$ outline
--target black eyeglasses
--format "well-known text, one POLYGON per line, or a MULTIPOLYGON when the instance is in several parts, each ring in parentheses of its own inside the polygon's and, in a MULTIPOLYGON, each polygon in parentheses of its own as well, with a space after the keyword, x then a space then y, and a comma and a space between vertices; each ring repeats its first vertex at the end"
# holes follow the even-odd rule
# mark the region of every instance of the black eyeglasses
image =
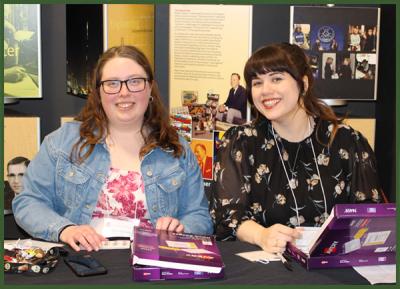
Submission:
POLYGON ((122 84, 124 83, 129 91, 132 92, 140 92, 144 90, 146 86, 146 82, 149 79, 145 78, 129 78, 131 79, 123 80, 105 80, 100 82, 100 86, 104 87, 103 88, 103 91, 107 94, 115 94, 120 92, 122 88, 122 84))

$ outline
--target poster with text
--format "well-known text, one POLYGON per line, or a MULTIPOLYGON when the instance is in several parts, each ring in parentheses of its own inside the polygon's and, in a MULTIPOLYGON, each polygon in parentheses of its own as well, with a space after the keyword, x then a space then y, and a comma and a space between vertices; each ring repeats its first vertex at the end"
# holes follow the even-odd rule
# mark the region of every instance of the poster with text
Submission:
POLYGON ((380 8, 376 7, 341 7, 291 6, 290 15, 290 42, 302 48, 308 57, 315 80, 315 91, 321 99, 343 100, 376 100, 377 94, 377 81, 379 46, 380 8))
POLYGON ((154 69, 154 4, 105 4, 104 6, 105 10, 104 17, 105 22, 104 27, 105 50, 114 46, 127 45, 133 45, 140 49, 146 56, 154 69))
POLYGON ((41 84, 42 80, 41 63, 41 45, 40 4, 4 4, 4 95, 5 99, 20 98, 42 98, 41 84))
POLYGON ((197 133, 199 138, 213 139, 213 130, 223 123, 224 128, 244 123, 249 117, 247 99, 244 90, 243 72, 245 63, 250 55, 251 51, 251 41, 252 7, 248 5, 203 5, 173 4, 170 8, 170 33, 169 37, 170 53, 169 66, 170 70, 169 105, 171 109, 175 107, 188 106, 193 118, 193 131, 197 133))
POLYGON ((4 117, 4 158, 3 162, 4 172, 4 207, 5 213, 11 213, 11 202, 15 195, 23 191, 23 183, 22 178, 30 161, 35 156, 39 149, 40 143, 40 117, 4 117))
POLYGON ((102 5, 86 4, 66 4, 67 54, 67 93, 79 97, 87 97, 89 92, 91 75, 99 57, 103 51, 103 9, 102 5))

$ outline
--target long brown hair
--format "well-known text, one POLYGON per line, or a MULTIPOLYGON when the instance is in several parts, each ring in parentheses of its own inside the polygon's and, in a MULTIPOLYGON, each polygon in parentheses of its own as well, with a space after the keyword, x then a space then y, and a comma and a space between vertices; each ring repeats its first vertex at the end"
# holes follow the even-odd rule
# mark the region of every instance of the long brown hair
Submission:
POLYGON ((171 150, 174 157, 178 157, 182 155, 184 147, 180 144, 178 135, 175 129, 170 125, 168 115, 162 103, 159 91, 149 62, 145 55, 138 49, 132 46, 120 46, 113 47, 104 52, 98 61, 92 75, 90 92, 86 104, 75 119, 82 122, 80 128, 80 139, 73 147, 71 154, 71 159, 80 163, 87 159, 93 151, 96 144, 102 141, 107 134, 108 120, 101 103, 100 92, 100 83, 105 64, 112 59, 117 57, 128 58, 136 62, 143 68, 147 75, 149 85, 152 85, 151 96, 152 96, 144 115, 144 120, 141 129, 141 134, 145 141, 145 145, 140 149, 140 158, 157 146, 167 150, 171 150), (149 133, 147 136, 144 132, 145 128, 149 133))
POLYGON ((305 110, 307 114, 319 119, 316 125, 317 132, 323 119, 329 121, 333 124, 333 129, 327 145, 332 143, 338 128, 340 121, 330 106, 314 95, 314 80, 310 66, 309 66, 307 57, 299 46, 286 43, 275 43, 260 48, 253 53, 246 63, 244 71, 244 76, 246 83, 246 90, 249 101, 256 116, 255 123, 260 122, 261 115, 254 105, 251 92, 251 87, 252 79, 256 78, 258 74, 263 74, 271 72, 286 72, 292 76, 297 83, 300 90, 298 102, 301 107, 305 110), (308 79, 308 88, 305 90, 303 79, 305 75, 308 79))

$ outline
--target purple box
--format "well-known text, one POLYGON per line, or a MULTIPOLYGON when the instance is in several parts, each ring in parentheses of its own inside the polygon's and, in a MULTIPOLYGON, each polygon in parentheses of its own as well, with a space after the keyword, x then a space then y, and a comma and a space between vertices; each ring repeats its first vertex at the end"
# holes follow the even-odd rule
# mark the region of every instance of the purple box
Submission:
POLYGON ((143 224, 134 228, 134 237, 131 248, 132 252, 131 259, 131 264, 133 267, 133 279, 142 281, 151 280, 186 279, 199 279, 220 278, 224 278, 224 264, 214 236, 210 235, 196 235, 192 234, 171 232, 160 230, 156 230, 147 223, 143 224))
POLYGON ((289 243, 286 250, 307 269, 345 267, 373 265, 396 264, 396 207, 394 203, 387 203, 385 204, 337 204, 332 210, 331 214, 321 229, 321 233, 311 248, 309 255, 303 252, 293 244, 289 243))
POLYGON ((166 268, 135 265, 131 267, 133 272, 132 277, 134 281, 158 281, 162 280, 193 279, 220 279, 224 277, 224 269, 222 269, 220 273, 212 273, 196 271, 183 270, 166 268))

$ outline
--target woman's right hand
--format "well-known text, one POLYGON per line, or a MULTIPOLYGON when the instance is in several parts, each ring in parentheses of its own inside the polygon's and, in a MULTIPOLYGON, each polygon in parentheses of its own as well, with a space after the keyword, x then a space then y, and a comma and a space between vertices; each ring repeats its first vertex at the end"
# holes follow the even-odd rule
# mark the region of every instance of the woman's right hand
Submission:
POLYGON ((293 242, 297 239, 301 237, 301 229, 294 229, 284 225, 280 224, 275 224, 267 228, 263 227, 255 238, 256 244, 261 247, 264 251, 272 253, 283 253, 285 250, 288 242, 293 242))
POLYGON ((69 245, 76 251, 80 251, 80 246, 84 248, 85 250, 90 251, 94 250, 98 251, 102 244, 102 242, 106 241, 106 238, 96 232, 92 226, 86 225, 73 225, 67 227, 63 229, 60 235, 60 240, 65 243, 69 245))

